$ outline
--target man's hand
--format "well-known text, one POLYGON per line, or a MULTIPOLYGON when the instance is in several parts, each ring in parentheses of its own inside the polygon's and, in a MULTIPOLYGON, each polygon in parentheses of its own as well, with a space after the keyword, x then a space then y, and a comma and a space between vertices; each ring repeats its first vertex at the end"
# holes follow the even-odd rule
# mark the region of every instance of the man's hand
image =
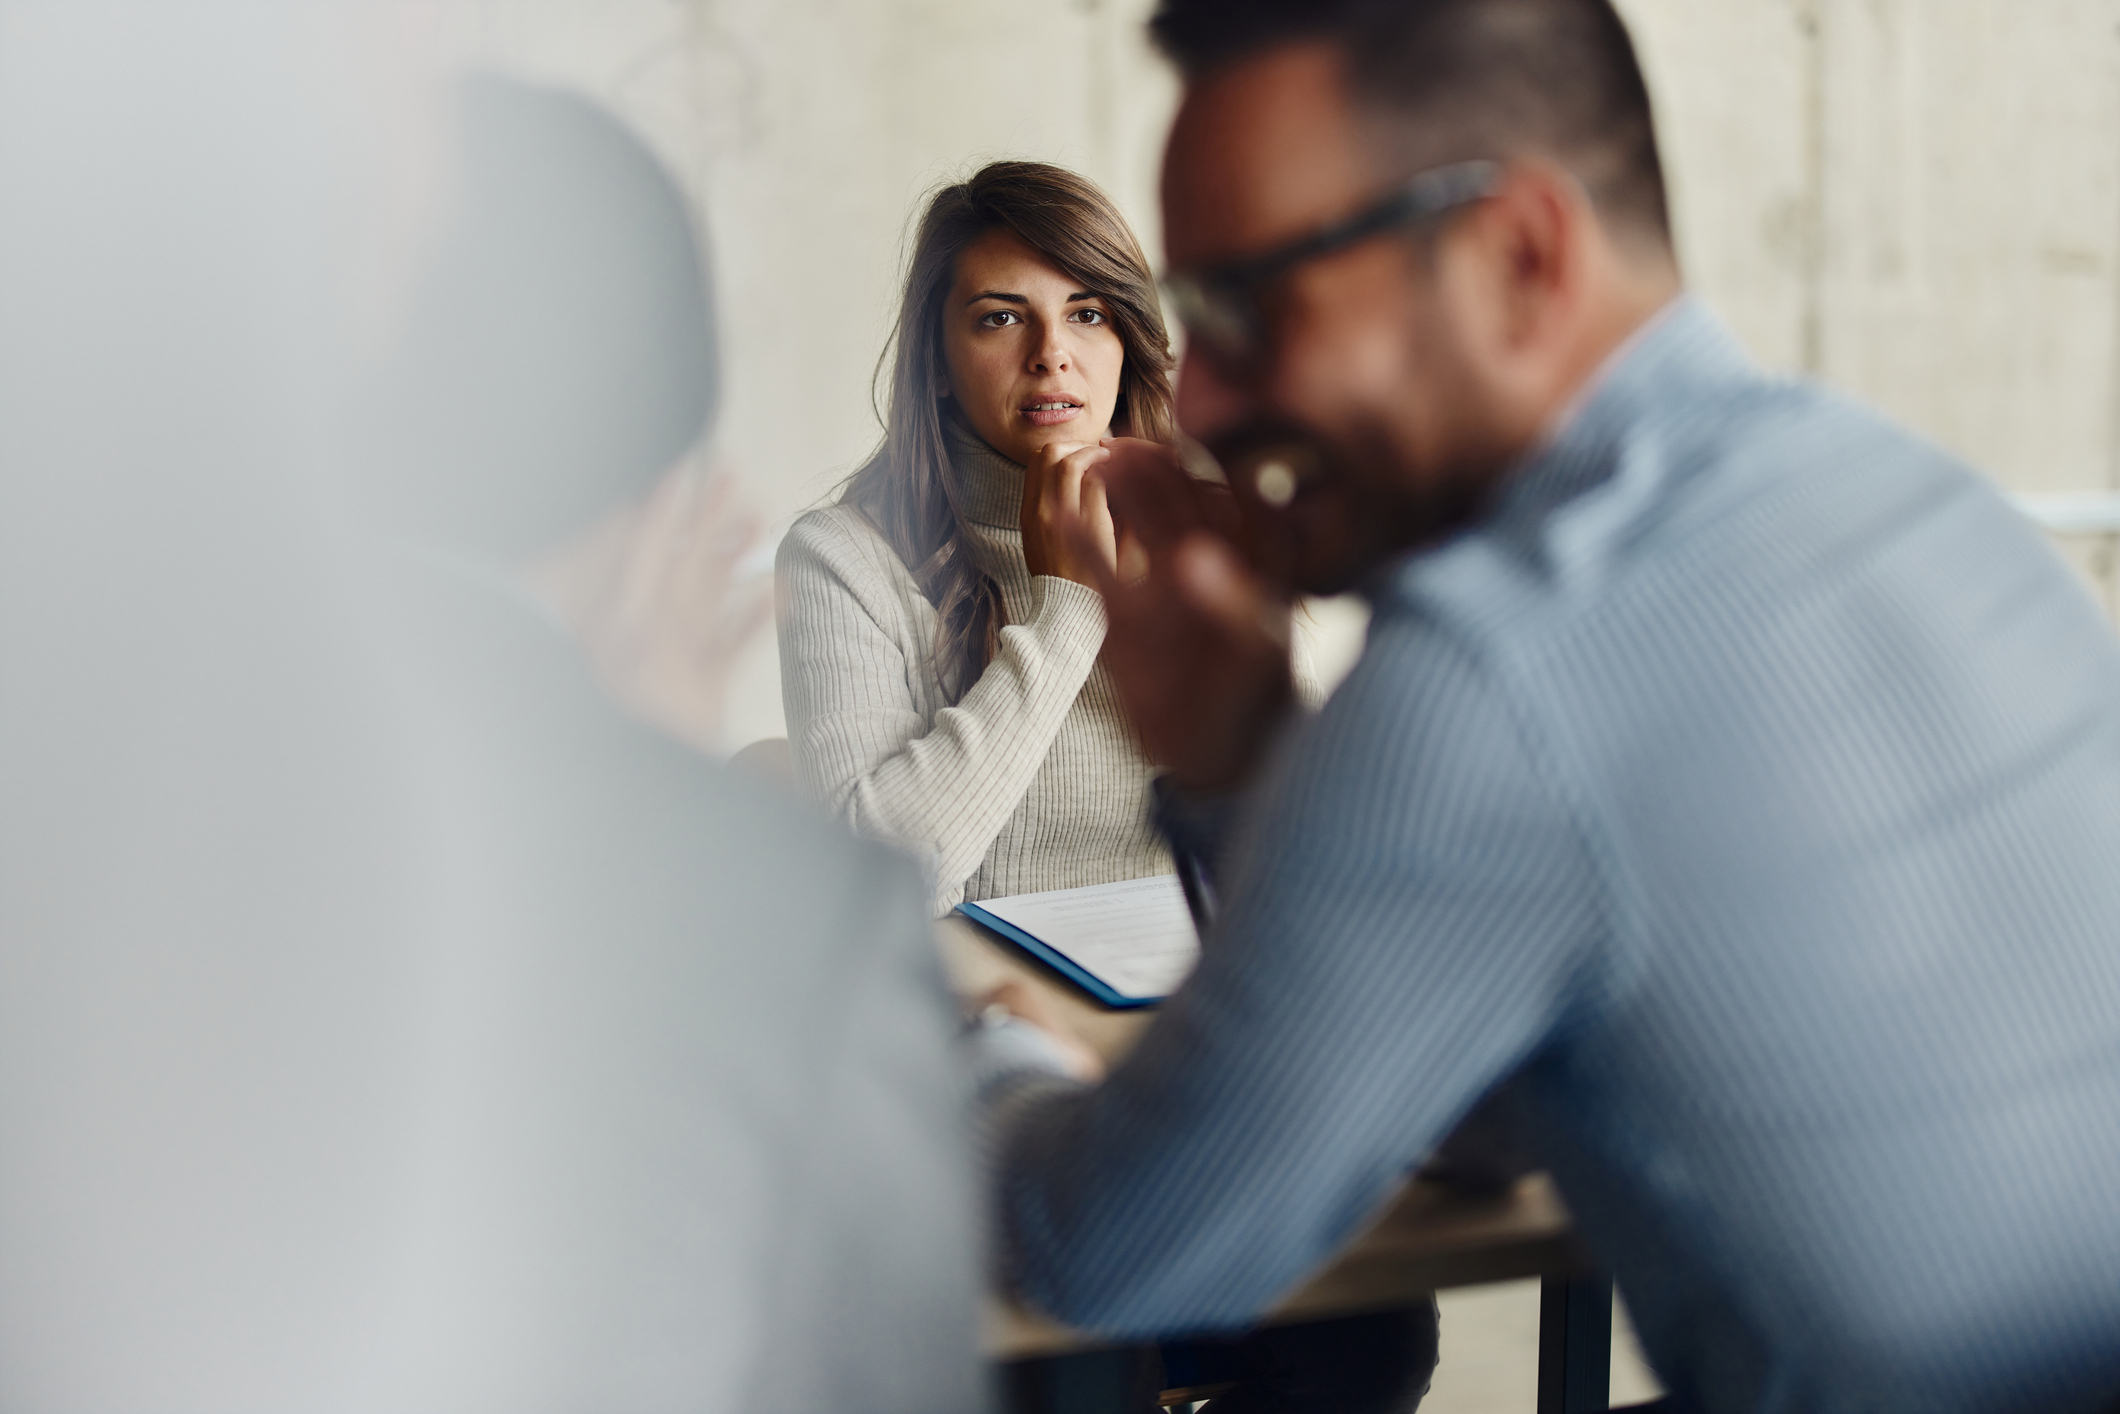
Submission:
POLYGON ((736 564, 759 540, 758 520, 739 505, 727 473, 700 475, 681 465, 644 498, 613 513, 579 538, 530 568, 531 585, 564 619, 604 688, 632 713, 705 751, 718 751, 725 693, 736 655, 771 615, 771 579, 738 579, 736 564))
POLYGON ((979 998, 973 1014, 984 1017, 997 1011, 1031 1026, 1047 1036, 1066 1063, 1071 1078, 1088 1083, 1096 1083, 1104 1078, 1105 1066, 1098 1054, 1065 1026, 1058 1010, 1032 988, 1018 981, 1008 981, 1000 984, 979 998))
MULTIPOLYGON (((1096 585, 1103 594, 1110 626, 1103 655, 1147 753, 1186 790, 1230 790, 1250 777, 1295 699, 1290 660, 1290 611, 1236 550, 1236 511, 1225 488, 1190 478, 1171 449, 1135 439, 1108 439, 1111 456, 1099 469, 1114 516, 1146 558, 1146 575, 1122 581, 1116 570, 1102 567, 1096 585)), ((1078 521, 1069 531, 1081 540, 1084 557, 1098 544, 1093 527, 1078 521)))
POLYGON ((1108 459, 1110 454, 1103 446, 1053 442, 1040 449, 1025 471, 1021 524, 1025 559, 1031 576, 1052 575, 1094 588, 1117 564, 1116 538, 1102 480, 1092 469, 1108 459), (1066 527, 1079 523, 1088 533, 1079 543, 1069 536, 1066 527))

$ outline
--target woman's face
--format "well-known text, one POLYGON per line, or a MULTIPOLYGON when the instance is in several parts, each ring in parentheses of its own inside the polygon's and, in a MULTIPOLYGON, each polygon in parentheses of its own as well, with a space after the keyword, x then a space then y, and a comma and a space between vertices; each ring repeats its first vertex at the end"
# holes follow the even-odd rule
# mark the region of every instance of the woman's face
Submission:
POLYGON ((996 230, 983 237, 961 254, 941 315, 951 393, 969 424, 987 443, 1014 461, 1027 463, 1049 443, 1093 444, 1109 434, 1124 362, 1124 348, 1103 298, 1088 292, 1011 232, 996 230))

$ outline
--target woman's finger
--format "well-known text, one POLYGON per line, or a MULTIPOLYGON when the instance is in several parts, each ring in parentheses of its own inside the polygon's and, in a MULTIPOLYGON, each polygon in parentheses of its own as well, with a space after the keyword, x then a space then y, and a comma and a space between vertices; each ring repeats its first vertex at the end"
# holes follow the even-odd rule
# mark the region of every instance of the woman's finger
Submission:
POLYGON ((1049 484, 1052 478, 1069 457, 1080 449, 1081 443, 1055 442, 1040 447, 1027 465, 1027 476, 1038 483, 1041 488, 1049 484))
POLYGON ((1066 463, 1075 479, 1074 488, 1078 513, 1088 514, 1084 499, 1090 486, 1098 487, 1098 499, 1100 508, 1104 503, 1100 466, 1110 460, 1110 452, 1101 446, 1092 445, 1081 448, 1067 458, 1066 463))
POLYGON ((1100 445, 1085 445, 1072 450, 1064 459, 1067 464, 1080 470, 1087 471, 1111 459, 1112 453, 1110 449, 1100 445))
POLYGON ((1058 525, 1059 533, 1069 551, 1072 562, 1082 567, 1089 575, 1088 585, 1098 591, 1109 602, 1124 589, 1114 573, 1113 557, 1107 554, 1104 541, 1095 528, 1079 516, 1068 516, 1058 525))
POLYGON ((1072 516, 1080 513, 1082 470, 1070 459, 1063 459, 1055 467, 1049 484, 1052 496, 1051 507, 1055 516, 1072 516))

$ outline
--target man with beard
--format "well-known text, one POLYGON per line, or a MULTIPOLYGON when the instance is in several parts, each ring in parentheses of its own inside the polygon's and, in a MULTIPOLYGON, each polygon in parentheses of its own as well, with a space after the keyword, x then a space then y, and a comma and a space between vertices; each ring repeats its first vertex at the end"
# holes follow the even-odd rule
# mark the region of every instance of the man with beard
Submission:
POLYGON ((1109 661, 1149 750, 1166 768, 1165 827, 1216 873, 1222 905, 1198 971, 1100 1086, 997 1057, 983 1080, 1006 1247, 1024 1293, 1060 1317, 1111 1332, 1242 1326, 1332 1251, 1479 1100, 1502 1086, 1597 1254, 1616 1273, 1674 1407, 1722 1410, 2092 1409, 2120 1386, 2120 1207, 2111 1202, 2120 1113, 2120 646, 2060 560, 1979 476, 1868 411, 1819 388, 1763 376, 1679 281, 1647 95, 1624 28, 1606 0, 1353 0, 1305 6, 1165 0, 1154 30, 1188 80, 1167 153, 1162 198, 1174 296, 1190 333, 1179 418, 1227 469, 1244 525, 1218 528, 1206 497, 1153 448, 1121 446, 1110 495, 1152 554, 1145 581, 1106 584, 1109 661), (1362 662, 1320 715, 1298 721, 1288 683, 1285 595, 1355 587, 1376 609, 1362 662))

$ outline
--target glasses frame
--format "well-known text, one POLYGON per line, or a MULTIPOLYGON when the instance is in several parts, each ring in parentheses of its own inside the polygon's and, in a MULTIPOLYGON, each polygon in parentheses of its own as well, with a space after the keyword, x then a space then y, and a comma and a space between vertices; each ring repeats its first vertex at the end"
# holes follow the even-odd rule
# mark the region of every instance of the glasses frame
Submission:
POLYGON ((1266 287, 1296 267, 1386 233, 1429 221, 1489 196, 1502 178, 1502 164, 1486 159, 1473 159, 1425 169, 1362 211, 1267 252, 1192 272, 1173 272, 1163 279, 1162 286, 1189 338, 1218 362, 1235 368, 1252 365, 1264 348, 1268 323, 1259 298, 1266 287))

